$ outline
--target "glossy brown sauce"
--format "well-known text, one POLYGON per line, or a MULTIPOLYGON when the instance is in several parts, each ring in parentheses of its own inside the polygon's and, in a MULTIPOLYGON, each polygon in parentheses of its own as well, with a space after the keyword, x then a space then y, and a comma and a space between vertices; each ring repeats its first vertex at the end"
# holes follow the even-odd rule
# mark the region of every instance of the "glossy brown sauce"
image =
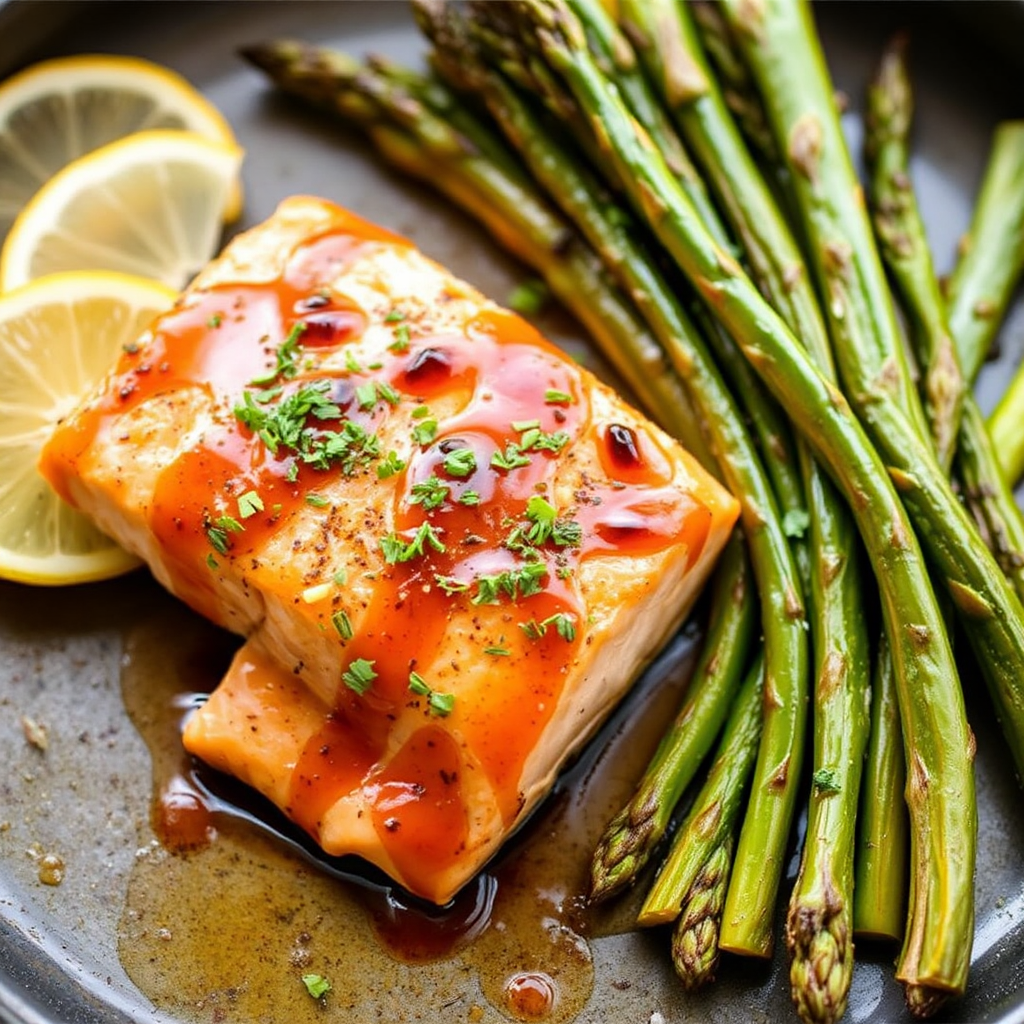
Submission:
POLYGON ((381 874, 357 861, 327 859, 271 806, 244 787, 190 760, 181 747, 182 719, 218 681, 238 642, 167 598, 126 639, 121 685, 126 708, 154 761, 151 823, 140 831, 143 846, 132 875, 119 931, 120 960, 133 981, 158 1008, 194 1021, 322 1021, 324 1008, 304 990, 302 974, 321 973, 333 985, 323 1003, 354 1020, 390 1019, 517 1020, 562 1024, 575 1018, 591 998, 594 982, 591 943, 601 935, 630 929, 638 902, 628 897, 610 908, 587 908, 584 898, 590 853, 608 817, 621 804, 679 700, 691 664, 692 638, 680 637, 658 661, 619 713, 500 856, 446 908, 431 908, 387 883, 381 874))

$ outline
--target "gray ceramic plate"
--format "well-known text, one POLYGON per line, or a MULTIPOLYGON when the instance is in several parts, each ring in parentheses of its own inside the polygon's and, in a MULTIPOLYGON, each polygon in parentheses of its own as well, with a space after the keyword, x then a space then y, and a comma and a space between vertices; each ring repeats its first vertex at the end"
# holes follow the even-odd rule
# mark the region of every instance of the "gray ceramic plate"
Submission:
MULTIPOLYGON (((766 965, 726 961, 714 989, 684 999, 667 965, 664 935, 622 932, 613 913, 587 930, 568 914, 575 876, 560 881, 544 859, 561 850, 575 866, 607 803, 624 790, 635 759, 654 741, 650 723, 669 714, 694 641, 686 634, 663 656, 626 716, 619 716, 478 891, 490 920, 477 939, 446 957, 409 956, 413 915, 382 921, 380 895, 359 904, 352 885, 311 869, 291 837, 266 841, 257 831, 225 821, 221 857, 211 868, 209 852, 174 858, 154 847, 150 821, 151 778, 175 762, 173 729, 154 738, 153 693, 209 686, 226 649, 223 639, 184 613, 143 574, 109 584, 52 592, 0 584, 0 891, 0 1016, 19 1022, 220 1021, 331 1019, 499 1021, 500 980, 519 968, 560 966, 564 1000, 551 1019, 589 1021, 792 1020, 781 956, 766 965), (543 950, 501 938, 512 914, 505 898, 531 872, 548 882, 525 887, 536 905, 522 935, 542 935, 543 950), (298 982, 303 955, 327 966, 336 986, 322 1013, 298 982), (39 852, 58 853, 66 863, 66 880, 56 889, 39 883, 39 852), (25 742, 20 721, 25 714, 49 726, 50 746, 44 755, 25 742), (259 961, 287 978, 261 995, 243 965, 259 961), (406 959, 379 952, 374 937, 385 933, 406 959), (330 946, 335 907, 347 930, 330 946), (196 899, 196 872, 209 884, 208 899, 196 899), (249 911, 272 896, 279 901, 260 916, 249 911), (551 952, 556 940, 570 942, 573 956, 551 952), (647 695, 663 679, 669 688, 661 699, 647 695), (648 727, 631 723, 648 706, 648 727)), ((410 236, 429 253, 498 299, 523 275, 474 226, 425 189, 410 185, 379 165, 356 138, 337 132, 275 98, 233 54, 238 45, 284 33, 415 61, 421 45, 404 5, 387 3, 50 3, 0 3, 0 74, 42 56, 89 51, 127 52, 160 60, 186 73, 228 114, 246 151, 246 224, 261 220, 289 192, 321 193, 410 236)), ((852 99, 849 132, 859 139, 858 104, 866 74, 889 30, 908 22, 914 29, 920 95, 917 174, 937 260, 947 268, 968 215, 994 122, 1020 112, 1020 5, 826 5, 820 10, 822 31, 837 83, 852 99)), ((942 1015, 952 1021, 1024 1021, 1024 824, 1007 754, 969 677, 971 718, 978 734, 981 828, 974 965, 968 995, 942 1015)), ((862 948, 847 1020, 904 1021, 900 992, 891 979, 892 949, 862 948)), ((988 405, 1022 349, 1024 310, 1018 305, 1003 333, 1003 357, 985 371, 980 388, 988 405)), ((573 323, 553 311, 541 323, 557 340, 583 353, 585 343, 573 323)))

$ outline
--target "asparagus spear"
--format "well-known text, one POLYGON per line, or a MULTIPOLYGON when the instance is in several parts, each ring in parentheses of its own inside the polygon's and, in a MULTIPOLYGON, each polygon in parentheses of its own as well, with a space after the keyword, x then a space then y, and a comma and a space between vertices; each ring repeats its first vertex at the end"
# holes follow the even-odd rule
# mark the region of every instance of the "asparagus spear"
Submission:
MULTIPOLYGON (((682 315, 671 294, 624 230, 613 240, 598 242, 592 204, 580 205, 587 190, 564 163, 544 181, 565 202, 574 204, 574 217, 616 269, 670 353, 677 353, 677 368, 692 388, 691 396, 713 436, 713 446, 728 485, 741 502, 741 513, 760 594, 771 701, 766 701, 764 734, 750 813, 756 821, 755 855, 745 855, 751 892, 752 919, 758 922, 758 935, 749 944, 755 955, 767 955, 771 944, 770 920, 781 872, 800 779, 805 718, 808 657, 801 586, 789 546, 774 511, 774 500, 739 424, 738 413, 698 335, 680 330, 682 315)), ((594 859, 594 889, 599 892, 617 891, 619 882, 605 882, 609 858, 618 867, 621 847, 615 832, 605 836, 594 859)), ((535 129, 516 143, 553 153, 554 139, 541 140, 535 129)), ((509 6, 484 4, 473 7, 478 16, 504 18, 509 6)), ((530 164, 539 174, 540 159, 530 164)))
MULTIPOLYGON (((974 217, 949 287, 950 318, 955 329, 962 332, 963 344, 962 361, 971 380, 980 367, 1024 268, 1024 121, 1006 122, 997 129, 974 217)), ((989 420, 990 433, 1007 481, 1015 484, 1024 473, 1024 370, 1018 369, 989 420)))
MULTIPOLYGON (((599 0, 568 0, 568 5, 583 26, 594 58, 612 74, 624 101, 672 168, 683 156, 688 171, 685 176, 675 173, 714 239, 734 252, 729 234, 685 148, 665 112, 659 97, 652 90, 629 41, 622 35, 599 0)), ((713 352, 748 418, 764 453, 763 460, 774 487, 789 535, 799 540, 805 533, 808 514, 805 491, 789 425, 727 334, 700 306, 696 315, 713 352)), ((802 545, 796 551, 804 582, 810 578, 802 545)))
MULTIPOLYGON (((955 463, 964 494, 988 544, 1020 598, 1024 600, 1024 516, 1002 474, 980 410, 960 374, 959 351, 968 353, 978 331, 971 330, 965 345, 951 335, 909 173, 909 137, 913 100, 905 55, 905 41, 901 36, 888 48, 869 94, 867 148, 871 167, 871 201, 882 254, 911 315, 915 353, 923 372, 922 392, 940 463, 948 472, 956 445, 960 446, 955 463)), ((972 299, 981 279, 975 276, 961 280, 957 293, 961 304, 972 299)))
POLYGON ((871 726, 863 776, 862 796, 858 818, 858 846, 855 858, 854 909, 853 917, 855 934, 874 939, 900 940, 904 933, 908 835, 907 809, 903 798, 906 776, 894 667, 883 635, 877 658, 872 687, 871 726))
POLYGON ((749 671, 735 700, 727 725, 719 742, 713 764, 699 793, 673 840, 670 851, 638 915, 638 925, 649 926, 672 922, 679 917, 682 904, 695 885, 701 870, 713 853, 731 838, 741 809, 743 796, 756 760, 762 726, 761 706, 765 679, 764 657, 759 657, 749 671))
MULTIPOLYGON (((792 960, 793 995, 803 1019, 813 1021, 835 1020, 844 1010, 852 971, 851 919, 854 833, 862 758, 868 732, 868 647, 859 574, 850 554, 856 549, 855 525, 839 497, 808 456, 804 462, 812 526, 815 675, 815 777, 828 777, 829 786, 814 789, 800 874, 791 901, 787 934, 792 960), (822 945, 834 952, 831 969, 822 970, 822 945)), ((710 71, 686 6, 671 0, 621 0, 622 17, 628 21, 642 59, 703 170, 746 253, 756 283, 826 375, 834 376, 827 332, 797 244, 729 114, 728 107, 710 71)), ((738 869, 730 889, 721 942, 735 950, 744 935, 734 927, 735 911, 748 903, 738 869)))
POLYGON ((906 363, 891 304, 833 102, 831 86, 807 5, 781 1, 755 7, 727 0, 724 9, 742 36, 744 49, 759 86, 777 138, 790 140, 785 156, 791 165, 819 287, 826 296, 833 346, 849 398, 884 457, 940 579, 950 591, 989 688, 1019 771, 1024 769, 1024 690, 1017 665, 1024 664, 1024 610, 949 484, 926 441, 923 416, 906 363))
POLYGON ((875 79, 868 91, 866 151, 871 171, 869 186, 875 231, 882 255, 910 315, 916 357, 922 373, 921 388, 923 402, 939 464, 949 473, 952 463, 966 386, 931 257, 924 227, 909 176, 909 138, 913 101, 905 60, 906 36, 896 37, 884 54, 875 79))
MULTIPOLYGON (((578 26, 556 0, 508 4, 523 26, 522 37, 557 70, 591 118, 607 154, 631 189, 631 198, 681 268, 716 311, 801 432, 809 440, 852 506, 882 594, 885 622, 892 646, 907 751, 912 767, 908 790, 913 825, 911 917, 900 972, 908 984, 961 992, 965 984, 973 919, 973 873, 976 819, 971 761, 973 743, 966 723, 955 663, 916 539, 884 466, 840 393, 819 375, 786 327, 737 266, 707 234, 692 206, 676 186, 657 154, 590 57, 578 26)), ((944 521, 942 540, 963 555, 964 531, 956 518, 944 521)), ((780 780, 790 765, 779 764, 780 780)), ((772 694, 771 676, 765 692, 772 694)))
POLYGON ((961 255, 946 289, 950 326, 953 332, 965 378, 973 383, 990 349, 997 330, 1024 268, 1024 121, 1004 122, 997 128, 968 234, 961 242, 961 255))
POLYGON ((719 958, 719 939, 721 919, 733 857, 734 838, 731 833, 709 856, 683 901, 679 917, 673 932, 672 947, 672 960, 677 974, 686 990, 691 992, 713 981, 719 958))

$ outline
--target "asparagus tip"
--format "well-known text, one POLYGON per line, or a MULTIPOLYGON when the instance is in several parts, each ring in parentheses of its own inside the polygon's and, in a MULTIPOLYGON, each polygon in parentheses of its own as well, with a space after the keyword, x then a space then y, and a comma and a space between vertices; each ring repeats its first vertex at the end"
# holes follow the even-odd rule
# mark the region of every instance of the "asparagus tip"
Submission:
POLYGON ((791 956, 790 979, 792 1000, 801 1019, 806 1024, 834 1024, 845 1013, 853 969, 853 946, 850 936, 849 912, 843 907, 812 908, 802 905, 791 909, 787 926, 787 941, 791 956))

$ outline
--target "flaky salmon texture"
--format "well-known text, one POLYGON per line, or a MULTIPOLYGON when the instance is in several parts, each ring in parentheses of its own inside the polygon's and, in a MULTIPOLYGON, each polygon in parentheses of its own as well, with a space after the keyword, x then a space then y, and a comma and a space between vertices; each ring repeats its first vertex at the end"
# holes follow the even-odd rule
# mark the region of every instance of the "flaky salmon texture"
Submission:
POLYGON ((579 749, 686 615, 736 520, 737 504, 684 450, 516 315, 500 308, 417 251, 409 242, 321 199, 287 199, 269 220, 235 239, 120 361, 105 383, 59 426, 43 454, 40 468, 61 494, 147 563, 160 582, 198 612, 246 638, 220 686, 187 723, 183 740, 193 755, 257 788, 333 855, 359 854, 423 899, 443 904, 475 874, 550 788, 561 766, 579 749))

